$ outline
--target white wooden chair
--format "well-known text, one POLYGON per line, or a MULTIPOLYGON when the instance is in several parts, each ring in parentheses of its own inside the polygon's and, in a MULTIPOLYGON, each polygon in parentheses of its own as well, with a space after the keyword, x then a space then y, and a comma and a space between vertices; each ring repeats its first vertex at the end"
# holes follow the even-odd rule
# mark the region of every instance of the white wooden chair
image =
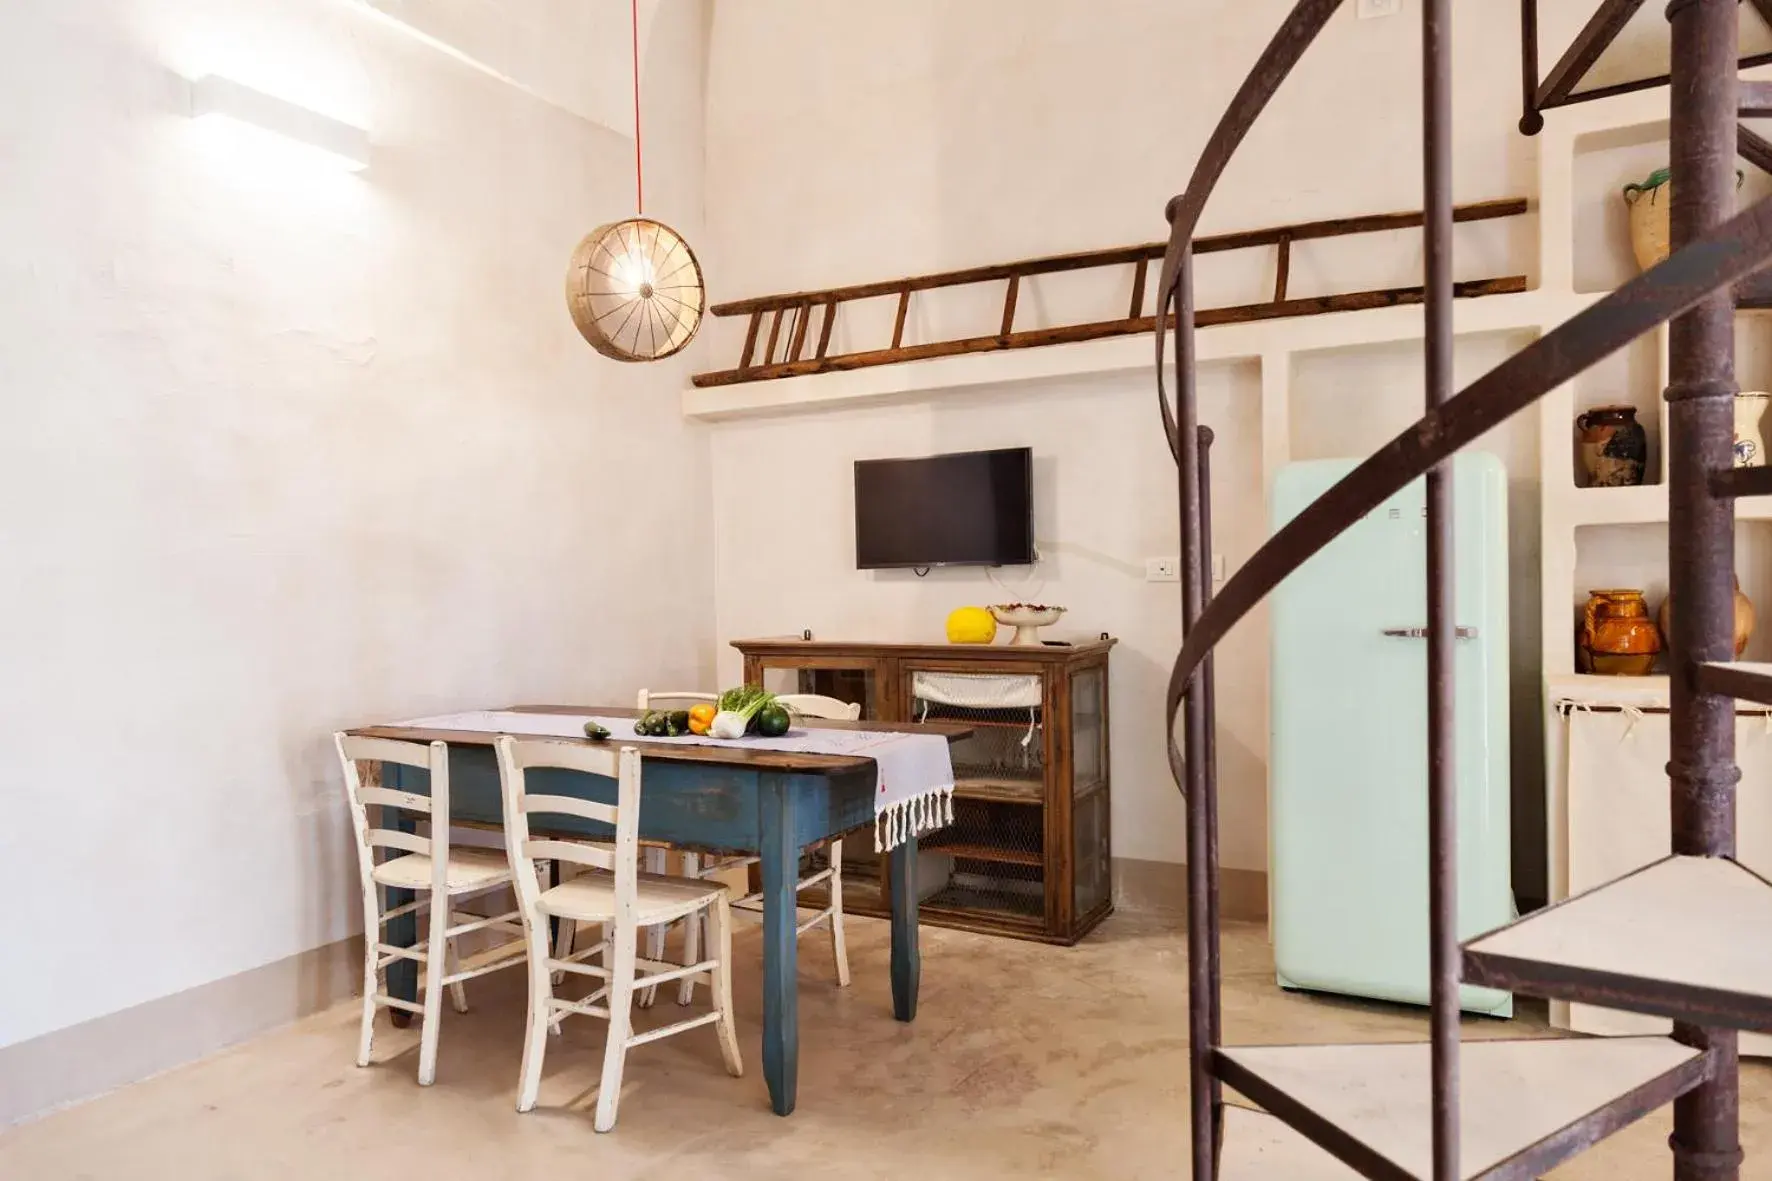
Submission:
POLYGON ((447 985, 456 1012, 468 1010, 463 981, 525 961, 522 938, 508 940, 464 960, 456 953, 455 938, 474 931, 491 930, 522 936, 516 910, 489 918, 454 910, 457 902, 513 884, 507 857, 498 849, 450 847, 448 748, 444 742, 425 744, 335 734, 335 743, 342 766, 357 847, 365 917, 365 969, 358 1066, 370 1065, 376 1009, 388 1006, 419 1014, 421 1025, 418 1083, 429 1086, 434 1080, 440 1028, 440 996, 447 985), (389 763, 429 771, 430 795, 363 784, 360 762, 389 763), (388 995, 383 988, 385 969, 397 959, 413 959, 424 969, 419 1004, 388 995), (383 942, 381 926, 395 917, 423 912, 429 915, 427 938, 421 946, 401 947, 383 942), (429 836, 370 824, 369 807, 382 809, 404 810, 429 819, 429 836), (411 890, 419 897, 391 910, 384 906, 386 889, 411 890), (376 863, 378 847, 402 853, 376 863))
POLYGON ((572 1014, 604 1017, 610 1025, 594 1125, 598 1132, 610 1131, 616 1122, 624 1060, 628 1048, 714 1023, 726 1068, 733 1077, 742 1077, 730 988, 730 922, 726 891, 699 880, 640 873, 638 836, 642 759, 632 746, 617 752, 576 743, 501 736, 497 739, 507 846, 528 945, 529 1003, 517 1109, 527 1113, 536 1102, 549 1029, 572 1014), (630 1024, 636 984, 702 978, 710 985, 712 1011, 637 1035, 630 1024), (710 912, 715 955, 705 960, 675 964, 637 956, 638 931, 710 912), (569 769, 617 780, 616 805, 527 791, 526 771, 538 767, 569 769), (613 850, 590 840, 532 837, 529 817, 538 814, 563 815, 608 824, 616 830, 613 850), (572 924, 603 924, 604 937, 592 948, 559 956, 550 953, 549 920, 555 917, 572 924), (553 995, 555 973, 583 974, 605 982, 589 995, 573 1001, 553 995), (586 866, 591 870, 544 891, 534 865, 537 858, 586 866), (600 954, 601 966, 583 962, 600 954))
MULTIPOLYGON (((829 900, 823 909, 797 925, 797 934, 801 934, 821 924, 828 924, 831 932, 833 957, 839 987, 847 987, 851 981, 846 951, 841 879, 842 839, 838 838, 827 842, 828 865, 798 880, 795 894, 827 881, 829 900)), ((829 720, 853 721, 860 717, 861 705, 817 694, 782 694, 776 698, 798 716, 829 720)), ((758 863, 759 858, 750 855, 703 862, 694 854, 685 854, 685 873, 711 879, 758 863)), ((758 891, 731 902, 733 909, 761 914, 764 896, 758 891)), ((688 958, 694 958, 702 934, 692 920, 685 935, 688 958)), ((693 982, 686 981, 679 987, 679 1005, 689 1005, 693 998, 693 982)), ((646 997, 642 1003, 651 1004, 651 997, 646 997)))

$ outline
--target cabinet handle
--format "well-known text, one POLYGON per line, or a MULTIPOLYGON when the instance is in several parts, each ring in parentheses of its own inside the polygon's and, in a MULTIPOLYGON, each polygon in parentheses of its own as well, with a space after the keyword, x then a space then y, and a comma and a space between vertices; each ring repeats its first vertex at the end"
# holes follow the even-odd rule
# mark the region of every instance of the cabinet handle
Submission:
MULTIPOLYGON (((1411 627, 1407 628, 1391 628, 1383 629, 1382 634, 1388 637, 1425 639, 1428 633, 1426 627, 1411 627)), ((1478 634, 1477 628, 1473 626, 1457 626, 1454 631, 1457 639, 1475 639, 1478 634)))

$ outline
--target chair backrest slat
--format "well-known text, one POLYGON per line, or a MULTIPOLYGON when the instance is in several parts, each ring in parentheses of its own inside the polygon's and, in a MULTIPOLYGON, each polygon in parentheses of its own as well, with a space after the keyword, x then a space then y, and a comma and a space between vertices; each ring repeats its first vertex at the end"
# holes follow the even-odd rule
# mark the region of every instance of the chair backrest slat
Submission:
POLYGON ((376 848, 401 850, 430 858, 431 890, 446 890, 450 824, 448 746, 440 741, 427 744, 336 733, 335 744, 345 780, 347 799, 359 849, 360 878, 367 907, 374 907, 377 887, 373 878, 376 848), (364 783, 361 763, 388 764, 428 771, 429 795, 364 783), (395 812, 414 813, 430 817, 430 837, 386 827, 395 812), (371 827, 368 808, 381 809, 381 827, 371 827))
POLYGON ((522 803, 524 811, 531 815, 542 813, 566 814, 597 822, 613 825, 618 821, 618 806, 572 797, 526 793, 522 803))
POLYGON ((637 693, 636 706, 639 710, 657 709, 664 705, 685 707, 706 703, 718 703, 718 694, 693 691, 653 691, 641 688, 637 693))
POLYGON ((523 847, 524 856, 532 859, 565 861, 590 865, 596 868, 612 871, 616 868, 614 855, 609 851, 584 843, 552 839, 530 839, 523 847))
POLYGON ((394 763, 419 769, 430 769, 430 751, 426 744, 390 739, 345 734, 337 737, 343 758, 356 761, 394 763))
POLYGON ((843 702, 839 699, 819 694, 779 694, 776 699, 791 711, 805 717, 826 720, 854 721, 859 719, 862 708, 860 703, 843 702))
POLYGON ((536 741, 520 740, 514 748, 513 756, 519 769, 526 770, 532 767, 547 767, 573 770, 609 778, 619 778, 619 753, 607 746, 594 746, 582 742, 560 741, 536 741))
POLYGON ((382 847, 398 849, 428 857, 432 854, 433 842, 428 838, 409 832, 379 828, 369 828, 365 835, 365 844, 370 847, 382 847))
POLYGON ((433 810, 433 803, 430 797, 388 788, 365 786, 357 790, 358 799, 366 806, 392 807, 429 815, 433 810))
POLYGON ((535 865, 537 859, 574 862, 610 871, 614 876, 617 913, 630 922, 636 899, 638 868, 638 829, 641 794, 641 756, 637 749, 625 746, 617 752, 583 743, 501 735, 496 739, 507 845, 520 906, 526 925, 544 921, 536 907, 542 891, 535 865), (617 803, 613 806, 553 792, 530 795, 527 785, 527 772, 539 768, 574 770, 617 780, 617 803), (550 813, 563 814, 614 825, 614 851, 583 841, 557 836, 537 840, 530 835, 530 815, 550 813))

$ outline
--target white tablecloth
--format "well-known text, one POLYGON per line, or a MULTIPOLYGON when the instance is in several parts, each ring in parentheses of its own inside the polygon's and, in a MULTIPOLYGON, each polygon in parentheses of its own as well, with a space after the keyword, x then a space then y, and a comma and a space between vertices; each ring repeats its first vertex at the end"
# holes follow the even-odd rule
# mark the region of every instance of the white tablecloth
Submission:
MULTIPOLYGON (((689 734, 675 739, 640 739, 647 741, 872 758, 877 766, 877 786, 874 799, 876 851, 887 851, 911 836, 951 823, 954 780, 948 740, 940 735, 798 727, 779 738, 749 737, 733 741, 689 734)), ((477 711, 400 721, 391 725, 407 728, 502 733, 510 735, 583 738, 585 723, 594 721, 610 730, 612 744, 635 740, 634 719, 591 715, 496 711, 477 711)))

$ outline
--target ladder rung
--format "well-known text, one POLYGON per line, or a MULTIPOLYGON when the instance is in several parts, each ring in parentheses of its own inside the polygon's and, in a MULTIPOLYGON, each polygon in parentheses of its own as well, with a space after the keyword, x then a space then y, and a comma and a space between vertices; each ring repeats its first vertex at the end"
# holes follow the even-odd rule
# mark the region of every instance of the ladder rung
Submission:
POLYGON ((1701 691, 1772 706, 1772 663, 1700 663, 1696 670, 1696 684, 1701 691))
POLYGON ((1762 495, 1772 495, 1772 466, 1754 466, 1733 468, 1714 473, 1710 479, 1711 494, 1721 497, 1738 497, 1762 495))

